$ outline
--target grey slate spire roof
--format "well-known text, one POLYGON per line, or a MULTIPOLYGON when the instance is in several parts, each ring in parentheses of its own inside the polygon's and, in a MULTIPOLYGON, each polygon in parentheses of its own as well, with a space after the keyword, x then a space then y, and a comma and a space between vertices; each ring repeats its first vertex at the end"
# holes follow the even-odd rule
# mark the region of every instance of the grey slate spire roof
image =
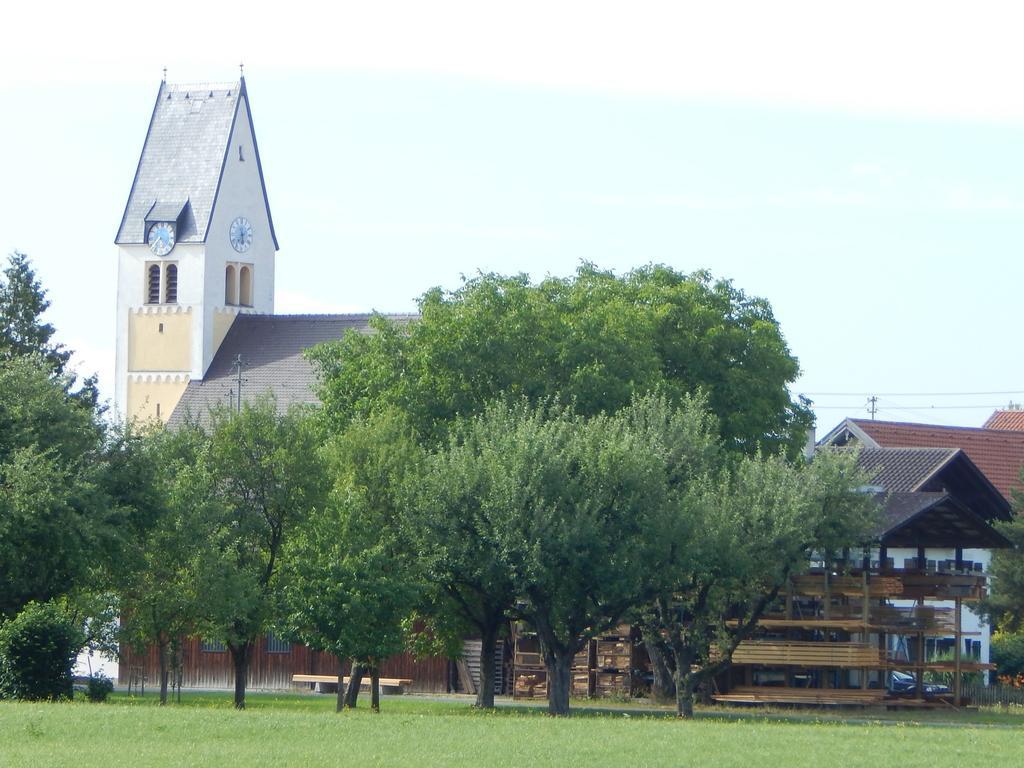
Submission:
MULTIPOLYGON (((145 243, 147 234, 147 222, 168 220, 168 211, 182 211, 176 241, 183 243, 205 241, 239 107, 244 102, 248 108, 248 97, 243 79, 236 83, 175 85, 161 82, 136 174, 115 242, 121 244, 145 243)), ((257 148, 256 160, 262 182, 262 169, 257 148)), ((271 218, 271 233, 277 246, 271 218)))
MULTIPOLYGON (((278 411, 282 413, 295 404, 316 404, 318 400, 314 391, 316 376, 313 366, 303 355, 305 350, 320 343, 339 339, 350 330, 369 334, 371 314, 306 315, 270 315, 242 314, 237 316, 215 355, 203 380, 190 381, 169 420, 169 427, 179 426, 189 418, 204 420, 211 408, 230 405, 237 383, 234 361, 240 355, 242 360, 243 400, 248 401, 270 394, 275 400, 278 411)), ((390 319, 401 321, 413 319, 416 315, 384 315, 390 319)))

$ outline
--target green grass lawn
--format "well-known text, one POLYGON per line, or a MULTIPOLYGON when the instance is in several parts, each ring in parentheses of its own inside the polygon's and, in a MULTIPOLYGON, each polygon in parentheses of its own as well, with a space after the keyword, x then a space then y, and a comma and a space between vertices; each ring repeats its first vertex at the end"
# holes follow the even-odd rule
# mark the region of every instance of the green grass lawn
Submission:
POLYGON ((250 694, 246 712, 232 711, 229 694, 185 694, 183 704, 158 709, 152 696, 140 701, 120 694, 105 704, 78 702, 58 704, 0 703, 0 766, 77 766, 312 766, 316 765, 469 766, 633 766, 843 766, 1007 766, 1020 764, 1024 750, 1023 717, 1015 714, 905 715, 899 721, 863 722, 863 714, 847 713, 854 723, 813 713, 768 714, 712 710, 687 723, 636 708, 624 713, 581 708, 569 719, 548 719, 536 709, 505 707, 494 713, 475 713, 465 701, 430 701, 412 697, 386 697, 379 717, 364 709, 340 715, 333 713, 333 696, 250 694))

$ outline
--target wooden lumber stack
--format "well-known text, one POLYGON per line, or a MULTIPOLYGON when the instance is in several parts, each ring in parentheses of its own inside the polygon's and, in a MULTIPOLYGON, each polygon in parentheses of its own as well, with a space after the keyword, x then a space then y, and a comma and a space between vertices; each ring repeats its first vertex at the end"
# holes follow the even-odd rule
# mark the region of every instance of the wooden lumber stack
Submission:
POLYGON ((797 666, 809 668, 876 668, 885 665, 884 655, 878 648, 865 643, 758 640, 742 641, 733 653, 733 663, 766 666, 797 666))
POLYGON ((517 624, 514 629, 513 674, 513 698, 547 698, 547 674, 540 648, 539 639, 534 633, 530 632, 521 624, 517 624))
POLYGON ((589 641, 576 655, 573 662, 571 695, 578 698, 590 697, 593 693, 594 676, 593 671, 593 660, 595 649, 595 641, 589 641))
POLYGON ((882 703, 886 695, 885 689, 823 689, 763 686, 736 686, 726 694, 713 694, 712 699, 719 702, 746 703, 784 703, 788 704, 846 706, 851 705, 863 706, 878 705, 882 703))
MULTIPOLYGON (((829 576, 827 588, 828 593, 834 596, 858 597, 863 595, 864 585, 860 576, 829 576)), ((904 591, 904 582, 900 577, 872 575, 869 581, 869 596, 877 597, 901 596, 904 591)), ((794 594, 820 596, 826 593, 826 579, 825 574, 812 574, 798 575, 792 579, 794 594)))
POLYGON ((622 624, 595 640, 595 652, 594 695, 598 697, 615 696, 629 697, 632 687, 632 666, 634 646, 631 636, 631 627, 627 624, 622 624))

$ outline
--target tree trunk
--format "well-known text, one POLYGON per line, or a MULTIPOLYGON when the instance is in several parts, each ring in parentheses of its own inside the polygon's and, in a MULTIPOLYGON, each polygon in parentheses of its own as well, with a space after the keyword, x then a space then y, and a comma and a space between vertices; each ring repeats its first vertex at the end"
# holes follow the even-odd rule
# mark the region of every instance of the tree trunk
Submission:
POLYGON ((498 632, 498 626, 491 626, 484 629, 481 640, 481 646, 479 662, 480 668, 480 681, 477 692, 475 707, 489 709, 494 709, 494 663, 498 632))
POLYGON ((341 712, 345 706, 345 696, 344 675, 343 671, 344 661, 342 657, 336 656, 338 668, 336 692, 336 712, 341 712))
POLYGON ((649 641, 644 643, 650 659, 653 674, 652 691, 652 697, 658 702, 669 702, 674 700, 676 695, 676 687, 673 672, 669 666, 665 655, 657 643, 649 641))
POLYGON ((357 700, 361 685, 364 672, 364 666, 359 662, 353 659, 349 677, 349 684, 345 696, 343 705, 345 709, 354 709, 357 705, 357 700))
POLYGON ((690 719, 694 716, 693 707, 693 689, 695 682, 692 675, 686 675, 688 679, 684 681, 677 679, 676 683, 677 691, 677 717, 686 719, 690 719))
POLYGON ((700 673, 692 670, 695 655, 682 642, 673 642, 671 652, 674 657, 675 665, 674 681, 676 690, 676 699, 677 717, 687 719, 693 718, 693 693, 700 680, 700 673))
POLYGON ((370 668, 371 688, 371 710, 375 713, 380 713, 380 676, 378 663, 374 663, 370 668))
POLYGON ((160 691, 159 702, 160 706, 165 706, 167 702, 169 669, 168 658, 168 640, 162 636, 158 641, 158 655, 159 665, 160 691))
POLYGON ((232 657, 235 675, 234 694, 234 705, 236 709, 245 709, 245 695, 247 682, 251 645, 250 641, 246 641, 237 645, 229 644, 229 650, 232 657))
POLYGON ((572 668, 574 653, 557 653, 547 650, 545 657, 547 672, 548 700, 548 714, 552 716, 565 716, 569 714, 569 701, 571 688, 572 668))

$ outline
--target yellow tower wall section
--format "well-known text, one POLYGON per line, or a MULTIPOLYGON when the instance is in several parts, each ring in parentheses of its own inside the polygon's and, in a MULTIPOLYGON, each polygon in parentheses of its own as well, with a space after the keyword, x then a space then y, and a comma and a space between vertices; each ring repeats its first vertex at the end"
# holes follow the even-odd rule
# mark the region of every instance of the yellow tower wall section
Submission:
POLYGON ((128 357, 127 372, 187 372, 191 370, 192 330, 192 313, 186 310, 177 312, 132 312, 129 316, 128 357))
POLYGON ((127 385, 127 405, 130 418, 138 422, 147 422, 155 420, 166 423, 188 384, 188 375, 171 377, 154 377, 134 378, 130 376, 127 385))

